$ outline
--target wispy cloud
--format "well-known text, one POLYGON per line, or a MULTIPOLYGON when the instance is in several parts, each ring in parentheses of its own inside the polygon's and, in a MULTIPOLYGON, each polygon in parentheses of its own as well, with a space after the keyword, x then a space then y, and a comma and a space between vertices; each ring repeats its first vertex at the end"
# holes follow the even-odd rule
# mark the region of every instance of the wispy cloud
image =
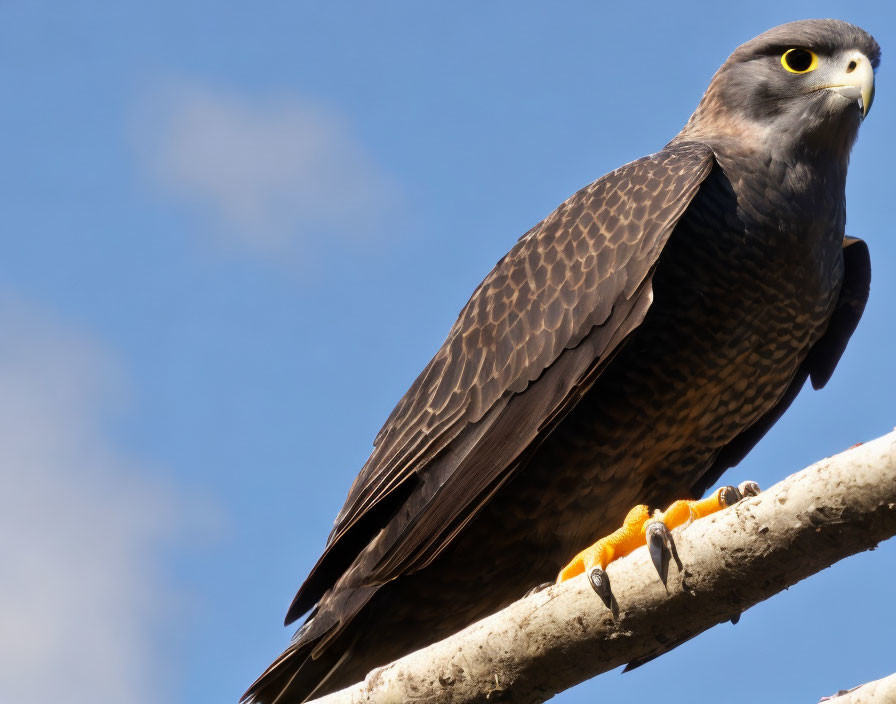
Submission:
POLYGON ((124 398, 124 382, 114 363, 95 343, 32 307, 0 295, 0 487, 0 632, 0 690, 4 701, 30 704, 116 702, 156 704, 165 693, 167 673, 153 644, 154 629, 173 603, 161 571, 160 557, 176 519, 176 497, 160 483, 150 481, 135 459, 120 453, 108 439, 107 417, 124 398))
POLYGON ((140 154, 153 179, 162 192, 209 218, 214 232, 219 237, 258 252, 278 253, 306 247, 312 239, 323 236, 362 237, 377 230, 396 203, 398 191, 393 180, 378 167, 339 114, 305 99, 287 95, 261 99, 213 90, 200 85, 183 84, 154 92, 137 109, 137 135, 140 154))

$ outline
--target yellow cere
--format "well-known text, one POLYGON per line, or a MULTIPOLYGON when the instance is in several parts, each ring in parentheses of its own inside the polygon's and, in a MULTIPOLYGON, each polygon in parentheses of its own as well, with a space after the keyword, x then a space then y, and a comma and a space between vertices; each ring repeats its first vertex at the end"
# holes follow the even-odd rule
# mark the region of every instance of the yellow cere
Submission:
POLYGON ((786 51, 781 58, 781 62, 784 68, 788 71, 795 74, 804 74, 812 71, 816 69, 818 64, 818 56, 813 52, 809 50, 800 48, 793 48, 786 51))

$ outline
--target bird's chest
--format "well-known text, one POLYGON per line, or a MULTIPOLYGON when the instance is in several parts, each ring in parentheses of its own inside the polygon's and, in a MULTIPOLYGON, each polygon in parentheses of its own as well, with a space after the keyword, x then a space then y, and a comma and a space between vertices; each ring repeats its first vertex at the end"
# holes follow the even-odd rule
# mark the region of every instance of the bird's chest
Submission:
POLYGON ((812 344, 823 334, 837 296, 842 276, 842 206, 829 200, 820 202, 814 213, 786 187, 771 191, 749 183, 732 184, 717 171, 684 216, 663 253, 654 280, 655 301, 640 332, 633 338, 631 354, 661 365, 661 358, 677 370, 676 381, 660 384, 643 383, 643 400, 655 399, 656 421, 668 429, 670 446, 675 436, 684 438, 680 452, 689 452, 691 447, 715 448, 723 445, 769 410, 780 398, 812 344))
POLYGON ((568 547, 615 527, 632 504, 646 502, 657 507, 687 495, 712 462, 717 452, 776 405, 787 389, 809 349, 826 328, 842 280, 842 200, 822 199, 814 210, 782 188, 768 194, 757 184, 731 184, 720 169, 712 173, 682 218, 660 256, 653 279, 654 300, 642 324, 628 338, 579 404, 566 416, 533 457, 524 472, 529 480, 514 492, 512 512, 524 517, 561 514, 569 518, 543 535, 568 547))
MULTIPOLYGON (((762 311, 771 318, 803 313, 817 306, 827 307, 836 295, 842 273, 842 244, 845 213, 842 182, 838 179, 826 180, 804 165, 789 165, 775 162, 756 175, 743 168, 737 181, 730 180, 719 166, 714 169, 676 227, 661 257, 654 284, 657 302, 667 315, 689 308, 681 297, 716 298, 720 304, 750 308, 740 313, 748 318, 751 311, 762 311)), ((703 302, 711 314, 716 306, 703 302)))
MULTIPOLYGON (((545 464, 561 474, 602 496, 610 490, 625 500, 667 502, 685 495, 707 466, 716 452, 771 409, 781 398, 808 351, 826 327, 842 278, 842 218, 832 206, 828 224, 816 214, 808 219, 786 212, 771 218, 751 214, 757 199, 745 200, 715 174, 683 217, 662 254, 653 279, 654 301, 645 318, 576 409, 564 421, 544 447, 545 464)), ((585 521, 571 526, 574 531, 594 528, 585 521)))

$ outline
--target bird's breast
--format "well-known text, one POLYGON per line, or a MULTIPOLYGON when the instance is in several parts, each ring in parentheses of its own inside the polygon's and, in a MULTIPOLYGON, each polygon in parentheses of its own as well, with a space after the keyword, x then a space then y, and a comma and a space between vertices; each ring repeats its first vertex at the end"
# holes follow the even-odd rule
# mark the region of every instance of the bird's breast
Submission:
POLYGON ((534 457, 526 473, 534 477, 531 496, 520 504, 521 512, 563 513, 567 520, 558 530, 562 541, 572 544, 600 532, 609 513, 616 522, 633 503, 664 504, 686 495, 707 468, 716 452, 769 411, 781 399, 812 344, 824 331, 838 293, 842 271, 842 225, 835 213, 828 225, 819 217, 801 219, 794 212, 761 213, 757 193, 738 194, 721 172, 712 175, 678 225, 662 254, 653 279, 654 301, 643 323, 631 336, 579 405, 566 417, 534 457))

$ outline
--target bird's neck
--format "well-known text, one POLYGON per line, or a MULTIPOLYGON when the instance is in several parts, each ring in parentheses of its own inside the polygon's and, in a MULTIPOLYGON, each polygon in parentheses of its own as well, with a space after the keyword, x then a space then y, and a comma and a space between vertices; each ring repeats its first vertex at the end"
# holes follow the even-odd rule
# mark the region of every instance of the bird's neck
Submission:
MULTIPOLYGON (((702 103, 672 142, 695 141, 709 146, 722 166, 727 162, 749 159, 749 163, 776 169, 782 167, 796 174, 803 172, 813 178, 824 177, 826 188, 834 193, 844 189, 850 153, 857 136, 860 118, 848 113, 840 120, 820 120, 815 123, 803 123, 795 127, 786 121, 757 122, 716 105, 713 110, 707 110, 702 103)), ((792 186, 810 185, 797 179, 792 186)))

